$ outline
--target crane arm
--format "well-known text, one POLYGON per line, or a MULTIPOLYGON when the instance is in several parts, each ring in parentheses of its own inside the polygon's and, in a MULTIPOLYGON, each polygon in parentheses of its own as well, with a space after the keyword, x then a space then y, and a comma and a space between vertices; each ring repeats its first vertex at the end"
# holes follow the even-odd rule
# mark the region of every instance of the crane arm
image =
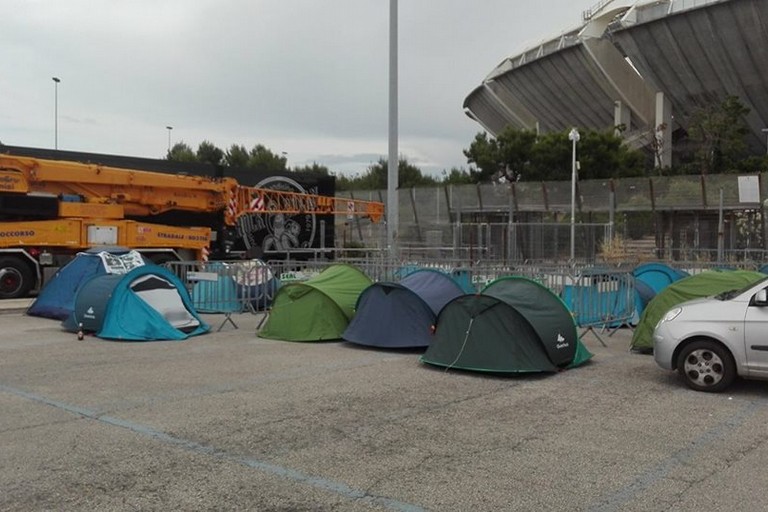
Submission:
POLYGON ((342 214, 360 216, 368 218, 373 222, 379 222, 384 214, 384 204, 379 202, 340 198, 335 197, 254 187, 238 186, 235 191, 237 207, 231 212, 234 221, 237 217, 246 214, 278 213, 293 214, 327 214, 331 215, 342 214))
POLYGON ((214 178, 185 175, 176 175, 147 171, 141 171, 68 161, 56 161, 27 157, 0 155, 0 192, 25 193, 45 193, 53 195, 72 195, 80 197, 84 203, 107 205, 119 205, 127 216, 150 216, 173 210, 197 212, 224 212, 225 223, 233 226, 241 215, 258 213, 313 214, 343 214, 367 217, 377 223, 384 215, 384 204, 376 202, 338 198, 306 193, 282 191, 266 188, 242 186, 233 178, 214 178))

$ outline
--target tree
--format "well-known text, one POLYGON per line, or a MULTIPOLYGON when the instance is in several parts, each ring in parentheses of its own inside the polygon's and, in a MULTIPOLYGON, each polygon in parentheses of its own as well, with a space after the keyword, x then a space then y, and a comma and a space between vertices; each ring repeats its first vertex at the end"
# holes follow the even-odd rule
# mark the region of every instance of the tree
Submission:
POLYGON ((607 131, 597 131, 589 130, 584 133, 577 149, 580 166, 580 179, 606 179, 616 177, 625 177, 642 176, 644 172, 644 156, 641 152, 631 150, 624 145, 622 139, 611 130, 607 131))
POLYGON ((224 158, 224 152, 209 141, 205 140, 198 145, 197 155, 198 161, 216 166, 222 165, 224 158))
POLYGON ((232 144, 224 156, 224 161, 227 166, 235 168, 243 168, 247 167, 249 158, 248 150, 242 145, 232 144))
MULTIPOLYGON (((366 190, 383 189, 387 188, 388 172, 388 160, 380 158, 378 162, 369 166, 365 172, 352 178, 345 176, 338 176, 336 184, 338 190, 366 190)), ((425 176, 419 168, 409 163, 406 158, 400 158, 398 165, 398 174, 399 188, 408 188, 420 186, 426 186, 435 185, 439 182, 431 176, 425 176)))
POLYGON ((197 156, 190 146, 182 141, 173 145, 171 149, 168 153, 166 159, 174 161, 191 163, 194 162, 198 162, 197 156))
MULTIPOLYGON (((572 143, 568 138, 568 132, 551 132, 539 135, 529 130, 518 130, 508 126, 496 139, 490 139, 484 134, 477 134, 469 149, 463 151, 469 163, 475 163, 479 169, 477 173, 481 181, 497 181, 502 177, 507 181, 526 181, 569 180, 572 172, 572 143)), ((612 129, 606 131, 582 130, 582 137, 578 147, 578 156, 582 170, 582 178, 603 178, 642 175, 644 168, 644 156, 641 152, 630 149, 624 145, 622 140, 612 129)))
POLYGON ((570 180, 572 171, 572 143, 568 138, 568 132, 550 132, 539 135, 531 153, 531 164, 527 173, 522 179, 526 181, 570 180))
POLYGON ((459 185, 476 183, 478 178, 478 173, 471 170, 467 171, 462 168, 453 167, 450 172, 443 170, 442 175, 441 183, 447 185, 459 185))
POLYGON ((494 139, 489 139, 485 133, 478 133, 469 148, 464 150, 464 155, 468 158, 468 163, 477 165, 480 181, 496 181, 502 177, 509 181, 515 181, 524 177, 536 139, 536 133, 531 130, 519 130, 512 127, 507 127, 494 139))
POLYGON ((728 96, 722 103, 709 105, 694 112, 688 130, 689 137, 696 144, 695 161, 701 174, 707 174, 727 172, 737 168, 738 161, 743 157, 746 149, 745 138, 749 131, 744 117, 751 111, 740 100, 737 96, 728 96))
POLYGON ((352 190, 356 189, 356 180, 359 176, 351 178, 343 174, 336 174, 336 190, 341 191, 345 191, 352 190))
MULTIPOLYGON (((398 188, 408 188, 429 185, 433 185, 437 183, 435 179, 429 176, 424 176, 419 168, 411 164, 404 158, 400 158, 398 162, 398 188)), ((388 159, 380 158, 378 162, 370 166, 361 178, 361 182, 371 185, 363 188, 378 189, 387 188, 388 184, 388 159)))
POLYGON ((468 163, 475 165, 475 171, 480 181, 490 181, 502 164, 501 158, 496 140, 488 137, 487 133, 483 132, 476 134, 474 139, 468 149, 464 149, 463 153, 467 159, 468 163))
POLYGON ((271 174, 287 172, 287 158, 283 156, 279 156, 261 144, 258 144, 252 148, 250 152, 247 166, 267 174, 271 174))
POLYGON ((296 167, 291 170, 294 172, 310 175, 321 176, 329 176, 331 175, 329 170, 326 166, 320 165, 315 162, 310 166, 296 167))

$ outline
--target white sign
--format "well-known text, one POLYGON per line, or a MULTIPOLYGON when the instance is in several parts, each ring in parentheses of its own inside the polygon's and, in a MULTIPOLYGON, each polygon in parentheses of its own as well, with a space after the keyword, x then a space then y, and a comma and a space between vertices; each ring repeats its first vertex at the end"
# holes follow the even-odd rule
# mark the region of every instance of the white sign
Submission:
POLYGON ((218 275, 214 272, 203 272, 189 271, 186 276, 189 281, 218 281, 218 275))
POLYGON ((739 203, 760 203, 760 197, 759 176, 738 176, 739 203))

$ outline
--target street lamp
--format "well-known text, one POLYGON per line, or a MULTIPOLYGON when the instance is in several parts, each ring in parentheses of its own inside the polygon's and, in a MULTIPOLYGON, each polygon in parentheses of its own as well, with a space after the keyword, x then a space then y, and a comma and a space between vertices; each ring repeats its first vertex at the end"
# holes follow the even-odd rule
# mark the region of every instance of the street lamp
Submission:
POLYGON ((58 92, 57 94, 58 87, 59 82, 60 84, 60 79, 57 77, 51 77, 54 83, 55 93, 55 149, 58 149, 58 92))
POLYGON ((173 128, 172 126, 166 126, 166 128, 168 131, 168 153, 170 156, 171 146, 171 132, 173 128))
POLYGON ((570 246, 570 259, 574 261, 575 253, 575 213, 576 191, 577 168, 576 153, 576 147, 577 143, 580 139, 580 135, 577 129, 574 126, 569 133, 568 137, 572 142, 572 161, 571 206, 570 246))

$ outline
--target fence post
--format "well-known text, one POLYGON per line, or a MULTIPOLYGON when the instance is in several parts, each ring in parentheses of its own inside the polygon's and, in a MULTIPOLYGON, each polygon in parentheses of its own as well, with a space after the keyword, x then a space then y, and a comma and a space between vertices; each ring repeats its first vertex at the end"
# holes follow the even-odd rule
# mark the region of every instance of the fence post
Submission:
POLYGON ((723 207, 724 196, 723 195, 723 190, 721 187, 719 194, 718 224, 717 253, 717 261, 721 264, 724 260, 724 230, 723 207))

